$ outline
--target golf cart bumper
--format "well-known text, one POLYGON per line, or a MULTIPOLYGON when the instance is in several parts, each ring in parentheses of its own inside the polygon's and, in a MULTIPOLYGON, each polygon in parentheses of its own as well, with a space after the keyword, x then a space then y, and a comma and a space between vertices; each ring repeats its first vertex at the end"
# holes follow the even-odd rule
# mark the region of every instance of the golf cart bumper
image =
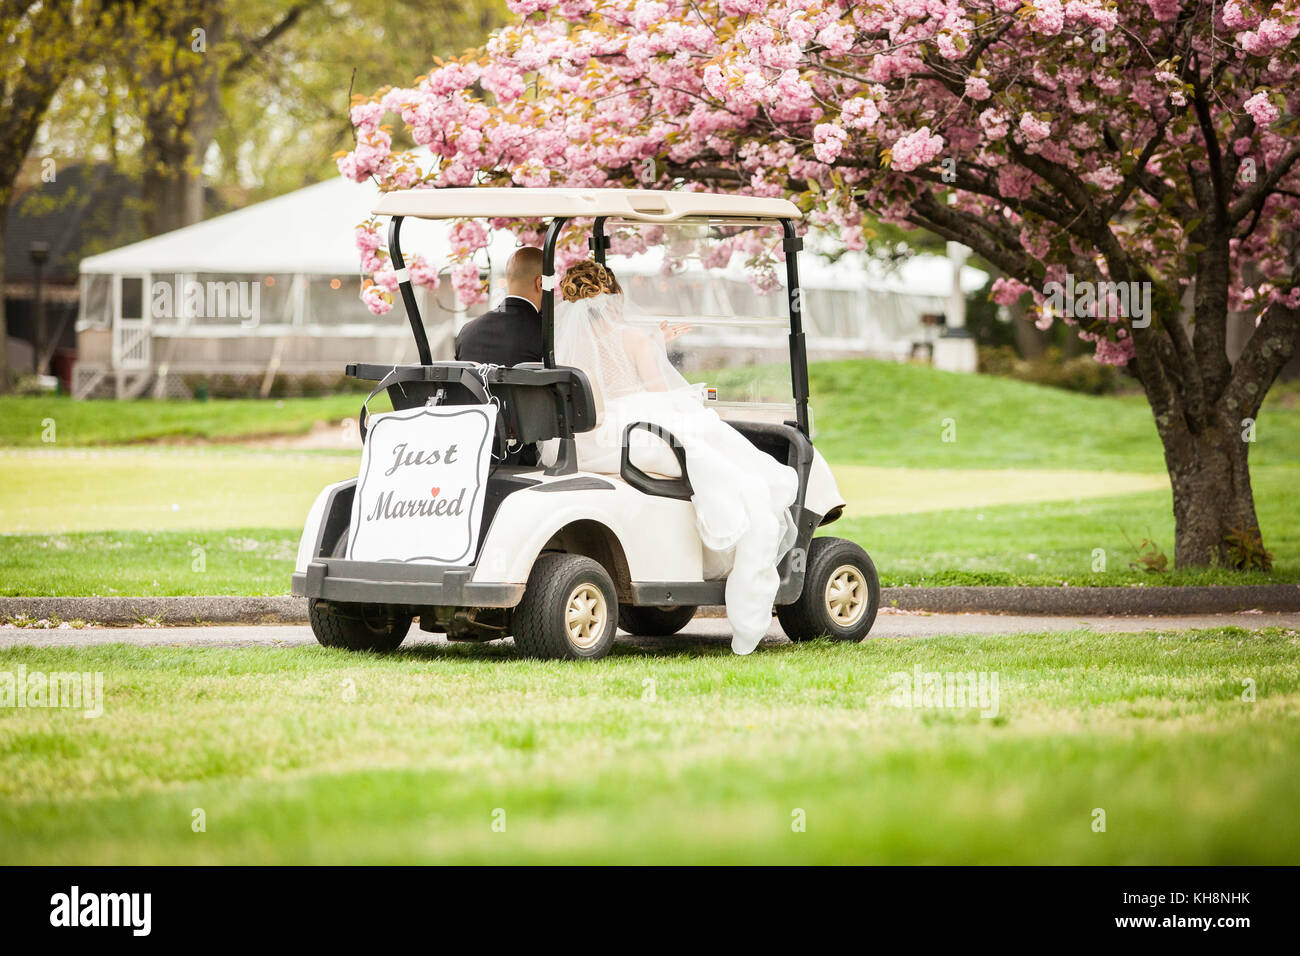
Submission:
POLYGON ((355 561, 336 558, 318 558, 309 563, 304 573, 295 573, 292 577, 292 595, 331 601, 418 606, 489 607, 514 607, 522 598, 526 585, 471 582, 474 569, 380 562, 355 561))

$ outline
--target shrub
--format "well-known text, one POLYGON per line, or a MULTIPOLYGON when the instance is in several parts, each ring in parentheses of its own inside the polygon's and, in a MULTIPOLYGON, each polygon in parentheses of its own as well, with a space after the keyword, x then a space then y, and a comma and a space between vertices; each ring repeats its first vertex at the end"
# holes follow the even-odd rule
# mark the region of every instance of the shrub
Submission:
POLYGON ((1104 394, 1118 391, 1123 378, 1116 367, 1098 364, 1090 355, 1065 358, 1058 347, 1050 347, 1040 356, 1030 359, 1021 358, 1011 346, 990 347, 982 346, 978 348, 980 372, 1088 394, 1104 394))

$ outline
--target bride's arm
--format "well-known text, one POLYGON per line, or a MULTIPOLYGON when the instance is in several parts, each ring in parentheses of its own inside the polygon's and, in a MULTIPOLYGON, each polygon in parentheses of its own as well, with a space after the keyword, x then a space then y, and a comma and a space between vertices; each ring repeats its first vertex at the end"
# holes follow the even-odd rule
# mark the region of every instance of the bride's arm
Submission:
POLYGON ((655 346, 649 337, 637 330, 629 329, 625 334, 626 349, 634 364, 639 378, 647 390, 662 392, 667 391, 667 386, 662 375, 660 365, 656 358, 655 346))

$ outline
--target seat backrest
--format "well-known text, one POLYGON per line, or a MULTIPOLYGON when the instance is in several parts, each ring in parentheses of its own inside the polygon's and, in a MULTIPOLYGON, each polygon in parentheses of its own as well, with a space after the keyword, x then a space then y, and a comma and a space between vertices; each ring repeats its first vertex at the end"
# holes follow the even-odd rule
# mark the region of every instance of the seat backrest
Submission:
POLYGON ((599 424, 600 410, 589 380, 584 372, 574 367, 562 367, 548 370, 540 363, 521 363, 510 370, 512 379, 520 373, 528 377, 520 381, 512 381, 508 387, 513 388, 513 400, 518 406, 519 425, 524 433, 539 436, 520 438, 524 441, 542 441, 558 437, 566 437, 595 428, 599 424), (560 411, 564 414, 567 427, 559 426, 560 411))
MULTIPOLYGON (((398 369, 399 379, 387 388, 394 409, 420 407, 442 392, 441 403, 447 405, 481 404, 485 395, 497 401, 510 438, 523 444, 568 437, 597 426, 595 401, 589 381, 581 370, 569 367, 548 369, 537 363, 528 363, 511 368, 491 367, 483 376, 472 362, 440 362, 429 366, 406 366, 398 369)), ((356 366, 359 371, 369 371, 371 366, 356 366)))

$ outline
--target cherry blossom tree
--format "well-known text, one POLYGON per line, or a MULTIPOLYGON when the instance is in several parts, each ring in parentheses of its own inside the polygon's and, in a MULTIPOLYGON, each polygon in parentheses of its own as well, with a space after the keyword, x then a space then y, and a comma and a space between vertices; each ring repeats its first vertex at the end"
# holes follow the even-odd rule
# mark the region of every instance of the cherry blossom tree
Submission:
MULTIPOLYGON (((849 249, 872 243, 872 219, 920 228, 969 246, 1005 274, 994 293, 1001 303, 1031 296, 1037 324, 1067 323, 1094 346, 1096 361, 1127 366, 1143 385, 1163 446, 1173 489, 1177 565, 1266 563, 1250 483, 1248 453, 1260 402, 1300 340, 1300 0, 874 0, 508 0, 519 21, 494 33, 482 48, 436 67, 408 88, 384 89, 351 108, 358 145, 338 162, 349 179, 375 178, 386 188, 492 185, 573 185, 732 190, 790 198, 849 249), (1256 325, 1235 363, 1228 354, 1229 315, 1245 312, 1256 325), (428 169, 392 143, 397 122, 408 140, 432 151, 428 169)), ((376 284, 366 293, 374 309, 392 305, 374 223, 358 233, 376 284)), ((760 272, 782 254, 745 233, 726 240, 760 272)), ((474 235, 452 280, 463 296, 480 296, 470 256, 474 235)))

